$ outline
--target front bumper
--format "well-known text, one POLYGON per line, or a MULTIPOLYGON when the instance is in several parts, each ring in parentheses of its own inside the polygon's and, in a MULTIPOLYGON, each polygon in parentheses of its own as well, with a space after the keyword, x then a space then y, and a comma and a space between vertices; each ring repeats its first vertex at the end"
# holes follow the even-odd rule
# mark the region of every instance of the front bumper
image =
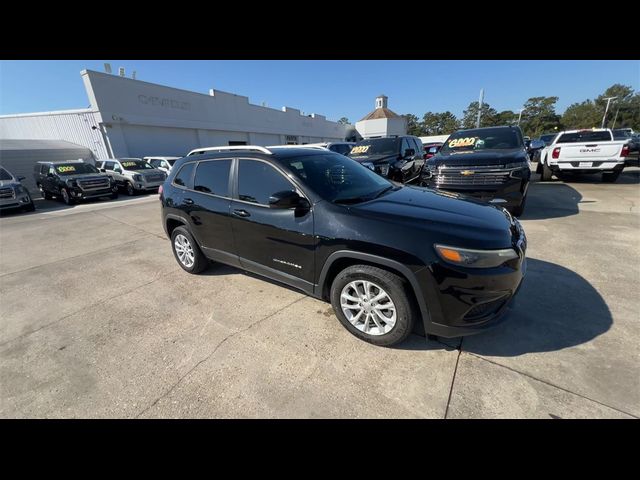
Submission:
POLYGON ((28 193, 22 193, 12 198, 4 198, 0 199, 0 210, 7 210, 17 208, 22 208, 27 206, 32 203, 32 199, 28 193))
POLYGON ((526 274, 527 266, 526 253, 527 239, 518 221, 513 223, 513 246, 519 257, 495 268, 468 268, 457 266, 441 261, 436 262, 416 273, 417 280, 422 289, 422 293, 428 312, 423 312, 423 320, 426 333, 444 337, 457 337, 480 333, 498 325, 507 319, 526 274))
POLYGON ((86 190, 79 188, 72 188, 69 192, 72 198, 77 200, 97 198, 103 197, 110 196, 117 191, 117 187, 114 183, 114 185, 108 188, 91 190, 86 190))

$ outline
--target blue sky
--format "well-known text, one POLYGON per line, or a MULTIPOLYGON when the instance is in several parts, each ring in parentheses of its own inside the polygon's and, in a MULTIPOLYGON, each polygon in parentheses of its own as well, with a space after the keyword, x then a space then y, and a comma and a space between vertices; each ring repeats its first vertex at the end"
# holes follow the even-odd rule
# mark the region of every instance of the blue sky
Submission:
POLYGON ((264 102, 271 108, 294 107, 308 113, 319 113, 334 121, 345 115, 354 123, 374 108, 374 98, 382 92, 389 97, 389 107, 398 114, 413 113, 420 117, 427 111, 439 112, 449 110, 459 117, 470 102, 477 100, 480 88, 485 88, 485 101, 498 110, 518 110, 529 97, 555 95, 560 97, 557 107, 559 114, 571 103, 595 97, 614 83, 621 83, 640 90, 640 61, 486 61, 482 60, 422 61, 246 61, 142 61, 109 59, 105 60, 39 61, 0 61, 0 114, 84 108, 89 105, 79 72, 85 68, 103 71, 103 62, 110 62, 114 71, 121 66, 125 67, 128 76, 136 69, 138 79, 203 93, 212 88, 247 96, 254 105, 264 102))

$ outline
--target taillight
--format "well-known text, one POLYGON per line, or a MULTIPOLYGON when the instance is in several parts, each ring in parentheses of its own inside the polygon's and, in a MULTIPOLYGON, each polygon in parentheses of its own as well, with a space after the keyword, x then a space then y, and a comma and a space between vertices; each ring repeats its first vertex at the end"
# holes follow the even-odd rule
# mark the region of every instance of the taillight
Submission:
POLYGON ((558 159, 559 157, 560 151, 560 147, 555 147, 552 153, 552 158, 554 159, 558 159))
POLYGON ((158 194, 161 195, 162 195, 163 191, 163 187, 161 184, 158 189, 158 194))
POLYGON ((629 145, 625 144, 622 148, 621 155, 623 157, 629 156, 630 150, 629 145))

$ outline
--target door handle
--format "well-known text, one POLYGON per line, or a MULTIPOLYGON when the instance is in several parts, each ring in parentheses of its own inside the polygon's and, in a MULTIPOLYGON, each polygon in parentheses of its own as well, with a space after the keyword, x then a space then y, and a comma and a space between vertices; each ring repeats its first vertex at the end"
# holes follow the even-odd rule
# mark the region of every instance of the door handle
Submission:
POLYGON ((185 198, 182 203, 186 205, 193 205, 194 203, 194 201, 193 200, 189 198, 185 198))
POLYGON ((232 211, 235 216, 244 217, 249 217, 250 215, 250 213, 243 209, 236 209, 232 211))

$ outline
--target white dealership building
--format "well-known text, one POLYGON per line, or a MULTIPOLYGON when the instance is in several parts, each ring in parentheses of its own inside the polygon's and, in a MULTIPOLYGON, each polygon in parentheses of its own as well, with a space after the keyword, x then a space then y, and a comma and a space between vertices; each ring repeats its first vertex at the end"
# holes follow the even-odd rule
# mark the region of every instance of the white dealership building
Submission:
POLYGON ((119 75, 83 70, 81 74, 90 104, 90 108, 70 110, 7 115, 0 116, 0 162, 5 163, 8 153, 3 154, 1 143, 5 140, 48 140, 63 141, 91 151, 94 160, 123 157, 164 156, 184 156, 193 148, 209 146, 253 144, 257 145, 298 144, 344 140, 352 127, 328 120, 323 116, 315 113, 305 114, 298 109, 287 107, 276 109, 249 103, 248 97, 211 89, 208 95, 138 80, 119 75))

